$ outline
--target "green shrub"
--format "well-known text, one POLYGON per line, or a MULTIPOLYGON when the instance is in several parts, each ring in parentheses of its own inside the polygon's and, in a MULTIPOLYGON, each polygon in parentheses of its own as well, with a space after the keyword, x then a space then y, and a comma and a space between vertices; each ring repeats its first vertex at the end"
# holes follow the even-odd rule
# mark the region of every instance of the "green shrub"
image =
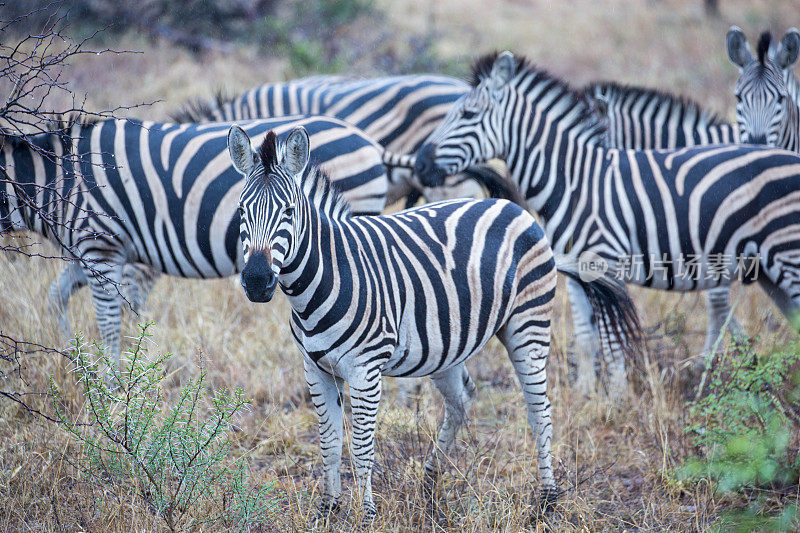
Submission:
MULTIPOLYGON (((709 375, 708 395, 688 405, 691 422, 687 429, 692 435, 700 454, 688 460, 678 471, 679 478, 688 479, 711 479, 717 481, 717 490, 722 493, 733 493, 755 488, 783 489, 797 484, 800 477, 800 460, 797 441, 800 434, 800 344, 769 355, 760 355, 752 352, 747 345, 739 345, 719 361, 709 375)), ((724 514, 718 528, 725 530, 750 531, 787 531, 798 521, 797 503, 786 502, 778 512, 771 510, 763 493, 745 509, 724 514)))
POLYGON ((211 395, 206 391, 207 371, 201 367, 198 376, 190 379, 180 390, 173 402, 168 402, 169 392, 165 385, 165 364, 171 355, 151 357, 146 348, 149 325, 143 326, 133 346, 117 367, 99 348, 93 353, 87 352, 80 339, 76 340, 73 356, 74 371, 85 398, 84 415, 75 422, 66 412, 64 399, 53 381, 51 385, 51 395, 58 419, 83 449, 85 458, 84 471, 98 482, 131 491, 173 531, 211 525, 245 529, 270 521, 277 505, 272 485, 257 487, 251 483, 245 462, 231 458, 229 434, 235 419, 250 404, 241 389, 217 391, 211 395))

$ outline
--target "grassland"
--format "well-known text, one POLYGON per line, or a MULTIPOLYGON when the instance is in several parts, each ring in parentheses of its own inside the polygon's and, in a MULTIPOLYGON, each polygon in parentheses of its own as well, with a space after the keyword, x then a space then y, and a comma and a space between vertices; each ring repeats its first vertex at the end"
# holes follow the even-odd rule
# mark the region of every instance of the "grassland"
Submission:
MULTIPOLYGON (((800 22, 795 0, 723 1, 721 19, 706 19, 700 1, 578 0, 571 2, 509 0, 490 4, 476 0, 442 0, 431 5, 410 0, 378 0, 384 31, 389 34, 375 54, 408 54, 409 35, 433 36, 433 52, 454 73, 465 73, 470 58, 481 51, 508 48, 528 55, 541 65, 576 83, 599 78, 651 85, 691 95, 726 116, 732 116, 731 88, 737 74, 724 53, 724 35, 731 23, 742 26, 752 40, 766 26, 778 33, 800 22)), ((555 454, 564 494, 559 530, 699 531, 707 529, 724 509, 746 505, 746 500, 716 496, 711 485, 683 485, 672 480, 671 470, 694 451, 686 434, 686 398, 691 384, 686 370, 702 347, 705 315, 701 296, 694 294, 673 295, 636 289, 632 290, 650 340, 648 354, 635 370, 636 391, 626 398, 579 397, 567 379, 566 355, 572 338, 566 293, 559 290, 551 364, 555 454)), ((281 297, 268 306, 248 303, 236 280, 196 281, 164 278, 157 285, 140 317, 128 313, 123 326, 125 335, 135 334, 137 322, 155 321, 154 350, 175 353, 169 368, 175 389, 195 372, 198 353, 207 358, 212 387, 243 387, 254 402, 234 436, 234 453, 248 455, 257 482, 275 482, 282 508, 273 530, 309 530, 313 499, 320 486, 316 417, 307 401, 300 357, 287 327, 288 306, 281 297)), ((523 531, 536 485, 534 444, 526 423, 521 394, 501 346, 494 341, 468 364, 480 390, 470 426, 461 436, 446 483, 447 521, 439 526, 448 531, 523 531)), ((161 525, 146 507, 86 482, 73 466, 81 454, 63 431, 7 400, 0 403, 0 526, 3 531, 119 531, 160 529, 161 525)), ((130 111, 134 116, 159 119, 189 97, 207 95, 220 86, 235 90, 295 75, 285 58, 266 55, 249 46, 231 53, 198 57, 166 43, 152 43, 134 35, 123 35, 114 46, 144 53, 80 58, 68 73, 76 91, 88 93, 90 108, 156 101, 153 105, 130 111)), ((429 383, 411 410, 392 402, 394 384, 390 384, 379 422, 375 487, 380 511, 375 531, 432 530, 419 496, 422 460, 443 408, 429 383)), ((58 261, 0 255, 0 331, 53 347, 66 344, 44 304, 48 285, 61 266, 58 261)), ((757 340, 757 349, 768 351, 794 337, 781 315, 757 288, 735 287, 736 317, 757 340)), ((24 358, 22 367, 4 377, 2 389, 35 393, 46 390, 51 376, 77 405, 81 400, 60 357, 41 354, 24 358)), ((75 329, 94 339, 99 337, 87 291, 72 300, 69 314, 75 329)), ((381 70, 365 59, 352 66, 359 73, 374 74, 381 70)), ((352 493, 352 474, 345 450, 345 495, 352 493)), ((49 407, 43 396, 31 394, 25 400, 44 411, 49 407)), ((349 530, 346 516, 334 525, 337 530, 349 530)))

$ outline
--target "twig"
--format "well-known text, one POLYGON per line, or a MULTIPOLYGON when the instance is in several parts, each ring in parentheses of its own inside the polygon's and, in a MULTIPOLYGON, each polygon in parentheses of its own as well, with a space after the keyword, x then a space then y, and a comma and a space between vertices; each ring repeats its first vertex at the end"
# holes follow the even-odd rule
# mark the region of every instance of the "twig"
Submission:
POLYGON ((695 396, 694 401, 697 401, 700 397, 704 389, 705 383, 707 379, 709 371, 713 363, 714 357, 718 350, 732 319, 734 311, 742 298, 743 292, 740 292, 728 313, 722 326, 720 333, 714 343, 710 352, 706 354, 705 365, 695 396))

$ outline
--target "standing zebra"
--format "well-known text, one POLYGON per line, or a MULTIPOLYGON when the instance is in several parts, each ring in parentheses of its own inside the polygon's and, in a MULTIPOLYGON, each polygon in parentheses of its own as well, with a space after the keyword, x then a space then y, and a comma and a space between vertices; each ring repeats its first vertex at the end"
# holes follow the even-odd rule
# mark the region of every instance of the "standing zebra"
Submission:
MULTIPOLYGON (((270 134, 256 154, 246 133, 234 125, 227 140, 234 167, 247 178, 240 197, 242 243, 245 263, 241 281, 248 299, 255 302, 269 302, 279 284, 292 307, 291 329, 303 357, 306 380, 319 417, 324 477, 323 514, 336 509, 341 492, 340 469, 343 431, 342 397, 344 380, 349 383, 353 419, 352 446, 356 475, 367 521, 376 515, 371 488, 374 431, 381 392, 381 376, 430 376, 445 400, 445 416, 435 449, 425 465, 426 479, 434 483, 444 455, 452 445, 476 392, 464 364, 497 333, 507 350, 524 393, 530 427, 538 444, 539 470, 545 504, 557 495, 550 452, 552 434, 546 372, 557 267, 547 239, 533 217, 516 204, 502 200, 450 200, 380 217, 350 217, 346 202, 331 188, 325 175, 315 169, 304 173, 309 159, 309 139, 303 128, 295 130, 283 144, 270 134)), ((602 323, 613 328, 637 327, 630 300, 617 300, 614 281, 582 282, 598 309, 605 308, 615 321, 602 323)))
MULTIPOLYGON (((495 157, 502 157, 532 209, 539 214, 555 251, 576 257, 588 268, 607 269, 630 282, 657 289, 691 291, 729 285, 734 277, 754 276, 796 329, 800 329, 800 158, 795 153, 761 147, 726 145, 659 151, 626 151, 604 147, 603 130, 583 98, 563 82, 508 53, 480 58, 473 68, 473 89, 454 106, 430 138, 417 160, 418 175, 430 185, 440 184, 442 176, 495 157), (760 269, 757 276, 743 267, 760 269)), ((578 341, 598 354, 596 327, 591 323, 590 306, 578 286, 568 283, 578 341)), ((612 384, 625 385, 624 362, 619 352, 619 339, 600 339, 610 355, 607 360, 612 384)))
MULTIPOLYGON (((235 121, 298 114, 331 116, 355 125, 385 148, 384 163, 387 167, 389 182, 387 206, 405 197, 413 204, 419 197, 411 172, 415 160, 397 154, 414 154, 446 114, 450 106, 470 89, 467 83, 459 79, 440 75, 421 74, 363 79, 336 75, 321 75, 286 82, 270 83, 251 89, 236 97, 228 98, 218 94, 213 102, 195 101, 173 116, 178 122, 223 121, 235 121)), ((464 170, 464 174, 448 177, 448 191, 455 194, 475 194, 475 180, 486 188, 490 195, 511 198, 513 193, 504 177, 486 165, 464 170)), ((441 195, 441 190, 431 194, 441 195)))
MULTIPOLYGON (((591 83, 585 87, 583 93, 591 108, 606 127, 606 145, 611 148, 640 150, 653 149, 673 149, 706 144, 729 144, 738 142, 736 128, 716 115, 705 110, 694 101, 657 90, 608 82, 591 83)), ((724 286, 705 291, 707 308, 709 316, 703 353, 710 353, 721 332, 727 318, 731 315, 730 328, 734 335, 739 335, 743 330, 732 316, 729 301, 729 288, 724 286)))
POLYGON ((764 32, 759 39, 756 59, 752 56, 747 40, 740 28, 732 26, 727 35, 727 47, 729 58, 739 68, 740 74, 735 87, 737 121, 740 133, 740 141, 745 143, 764 144, 800 152, 800 84, 791 69, 800 52, 800 32, 794 28, 790 29, 771 54, 772 38, 770 32, 764 32))
MULTIPOLYGON (((12 181, 0 188, 0 219, 5 229, 26 229, 41 233, 63 247, 65 255, 79 259, 64 275, 70 275, 77 267, 90 287, 100 331, 109 354, 119 359, 121 297, 114 284, 120 283, 124 267, 132 264, 170 275, 189 278, 218 278, 237 274, 241 265, 237 203, 243 182, 228 159, 226 139, 230 124, 167 124, 118 120, 107 120, 88 124, 74 123, 58 129, 69 134, 42 134, 29 139, 42 150, 38 152, 8 137, 1 139, 0 164, 12 181), (59 235, 46 234, 46 227, 28 204, 29 200, 52 210, 59 235), (53 186, 65 192, 60 196, 71 200, 53 205, 46 191, 53 186), (45 158, 42 153, 63 154, 64 158, 45 158), (17 196, 21 189, 28 197, 17 196)), ((284 135, 295 126, 305 126, 315 141, 312 160, 330 171, 337 186, 351 202, 357 214, 378 214, 384 209, 387 180, 381 158, 381 149, 354 127, 336 119, 324 117, 286 117, 281 119, 250 121, 243 126, 253 135, 262 136, 272 129, 284 135)))

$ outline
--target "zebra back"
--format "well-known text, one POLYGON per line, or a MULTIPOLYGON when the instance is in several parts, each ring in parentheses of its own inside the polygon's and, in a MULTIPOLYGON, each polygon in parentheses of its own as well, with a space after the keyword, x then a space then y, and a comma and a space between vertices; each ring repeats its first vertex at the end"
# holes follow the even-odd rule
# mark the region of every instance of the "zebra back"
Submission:
MULTIPOLYGON (((230 123, 177 124, 115 120, 107 120, 73 129, 67 137, 43 134, 34 139, 47 152, 71 154, 64 166, 25 148, 7 143, 0 154, 0 163, 11 179, 11 184, 5 184, 5 195, 15 206, 24 203, 17 198, 17 189, 46 191, 52 186, 68 190, 70 200, 51 207, 59 234, 50 236, 72 255, 81 255, 89 249, 120 255, 125 261, 150 265, 162 272, 183 277, 223 277, 236 273, 240 262, 238 200, 242 185, 241 177, 232 167, 227 152, 226 138, 230 123)), ((315 143, 311 155, 313 162, 328 172, 336 187, 351 204, 354 213, 379 214, 384 208, 387 185, 380 148, 353 126, 330 117, 295 117, 250 121, 240 124, 258 141, 270 130, 286 136, 293 127, 304 126, 315 143)), ((43 231, 34 216, 23 217, 28 230, 43 231)), ((31 196, 45 206, 51 199, 45 193, 31 196)))
POLYGON ((231 97, 218 93, 212 101, 193 101, 172 117, 178 120, 195 122, 203 120, 234 121, 298 114, 324 115, 337 118, 358 127, 389 151, 401 153, 413 153, 446 114, 452 104, 468 90, 468 85, 460 79, 436 75, 414 75, 363 79, 341 76, 317 76, 285 82, 265 84, 247 91, 238 96, 231 97))
POLYGON ((608 82, 594 82, 584 88, 583 95, 593 111, 606 126, 606 142, 609 147, 640 150, 647 149, 668 149, 707 144, 727 144, 737 142, 736 128, 715 114, 705 110, 693 100, 657 90, 608 82))

